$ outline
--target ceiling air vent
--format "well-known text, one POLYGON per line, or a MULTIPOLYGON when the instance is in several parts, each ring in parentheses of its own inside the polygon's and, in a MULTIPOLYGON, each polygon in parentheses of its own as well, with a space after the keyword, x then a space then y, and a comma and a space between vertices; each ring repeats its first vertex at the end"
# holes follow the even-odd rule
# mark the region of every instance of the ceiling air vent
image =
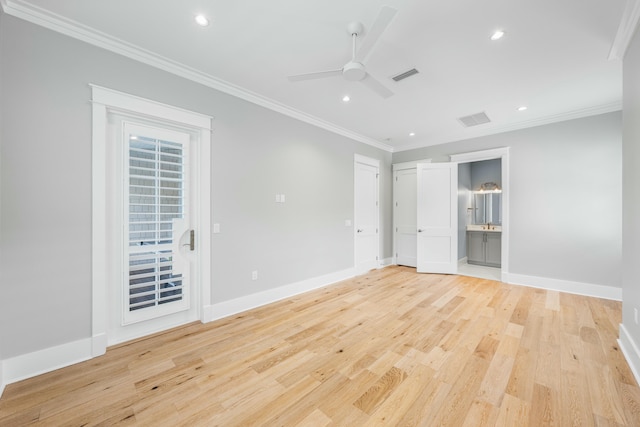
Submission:
POLYGON ((393 80, 397 82, 419 73, 420 72, 416 69, 414 68, 409 70, 392 77, 393 80))
POLYGON ((475 114, 458 118, 459 121, 466 127, 470 127, 491 122, 491 121, 488 117, 484 112, 480 112, 475 114))

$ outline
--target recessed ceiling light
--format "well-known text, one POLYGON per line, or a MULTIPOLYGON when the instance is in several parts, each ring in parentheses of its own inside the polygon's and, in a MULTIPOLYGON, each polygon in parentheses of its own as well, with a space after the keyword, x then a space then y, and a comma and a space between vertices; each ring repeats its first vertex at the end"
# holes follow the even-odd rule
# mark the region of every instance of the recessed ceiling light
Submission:
POLYGON ((342 99, 343 102, 348 102, 350 101, 350 97, 347 95, 345 95, 342 99))
POLYGON ((521 106, 516 110, 520 111, 524 111, 527 110, 528 107, 526 106, 521 106))
POLYGON ((505 34, 506 33, 502 30, 498 30, 494 32, 491 37, 491 40, 494 41, 501 39, 505 34))
POLYGON ((410 132, 409 135, 410 136, 412 137, 415 136, 415 132, 410 132))
POLYGON ((206 16, 202 14, 198 14, 194 18, 197 24, 204 27, 209 25, 209 20, 206 16))

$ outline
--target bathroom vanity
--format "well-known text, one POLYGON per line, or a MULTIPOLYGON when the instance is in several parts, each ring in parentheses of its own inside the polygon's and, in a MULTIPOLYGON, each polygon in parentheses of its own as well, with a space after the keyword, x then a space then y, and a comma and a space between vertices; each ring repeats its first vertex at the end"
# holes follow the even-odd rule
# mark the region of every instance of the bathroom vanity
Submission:
POLYGON ((467 225, 467 263, 471 264, 495 267, 501 267, 501 226, 476 225, 467 225))
POLYGON ((501 192, 495 191, 487 192, 475 192, 473 202, 473 220, 474 224, 467 226, 467 263, 471 264, 495 267, 501 267, 501 237, 502 233, 501 226, 501 210, 502 196, 501 192))

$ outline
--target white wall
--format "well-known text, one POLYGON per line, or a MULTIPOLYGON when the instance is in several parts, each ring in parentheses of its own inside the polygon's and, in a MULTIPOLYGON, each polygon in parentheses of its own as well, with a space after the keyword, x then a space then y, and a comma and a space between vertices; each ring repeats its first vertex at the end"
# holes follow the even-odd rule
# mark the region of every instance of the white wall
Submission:
POLYGON ((212 222, 221 224, 221 233, 212 236, 212 305, 353 268, 353 229, 345 226, 345 219, 353 219, 353 160, 354 152, 381 160, 381 255, 391 259, 391 154, 282 115, 250 103, 9 16, 0 14, 0 152, 0 281, 3 293, 1 303, 0 360, 7 360, 69 343, 81 343, 91 337, 91 124, 90 83, 210 115, 215 118, 212 148, 212 222), (275 204, 275 194, 286 194, 286 204, 275 204), (259 280, 251 282, 251 270, 259 270, 259 280))
POLYGON ((635 319, 634 310, 640 310, 640 152, 640 81, 638 77, 640 73, 640 33, 636 33, 624 59, 623 76, 623 216, 622 226, 623 230, 623 256, 622 275, 623 297, 623 313, 620 334, 623 349, 638 381, 640 381, 640 327, 635 319))
POLYGON ((622 153, 621 112, 606 114, 489 136, 396 153, 392 156, 395 163, 428 157, 436 161, 448 161, 448 155, 501 147, 510 147, 510 210, 509 275, 527 279, 533 285, 552 282, 560 288, 567 287, 574 291, 604 290, 604 294, 617 296, 620 292, 621 282, 622 153))

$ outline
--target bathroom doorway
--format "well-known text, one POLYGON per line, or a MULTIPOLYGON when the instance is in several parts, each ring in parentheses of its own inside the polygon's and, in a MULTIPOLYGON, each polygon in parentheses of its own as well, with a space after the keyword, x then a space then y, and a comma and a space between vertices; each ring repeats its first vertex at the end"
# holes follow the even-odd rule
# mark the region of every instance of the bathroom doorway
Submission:
POLYGON ((458 274, 463 275, 501 281, 508 269, 508 148, 450 156, 452 161, 458 162, 458 274))

